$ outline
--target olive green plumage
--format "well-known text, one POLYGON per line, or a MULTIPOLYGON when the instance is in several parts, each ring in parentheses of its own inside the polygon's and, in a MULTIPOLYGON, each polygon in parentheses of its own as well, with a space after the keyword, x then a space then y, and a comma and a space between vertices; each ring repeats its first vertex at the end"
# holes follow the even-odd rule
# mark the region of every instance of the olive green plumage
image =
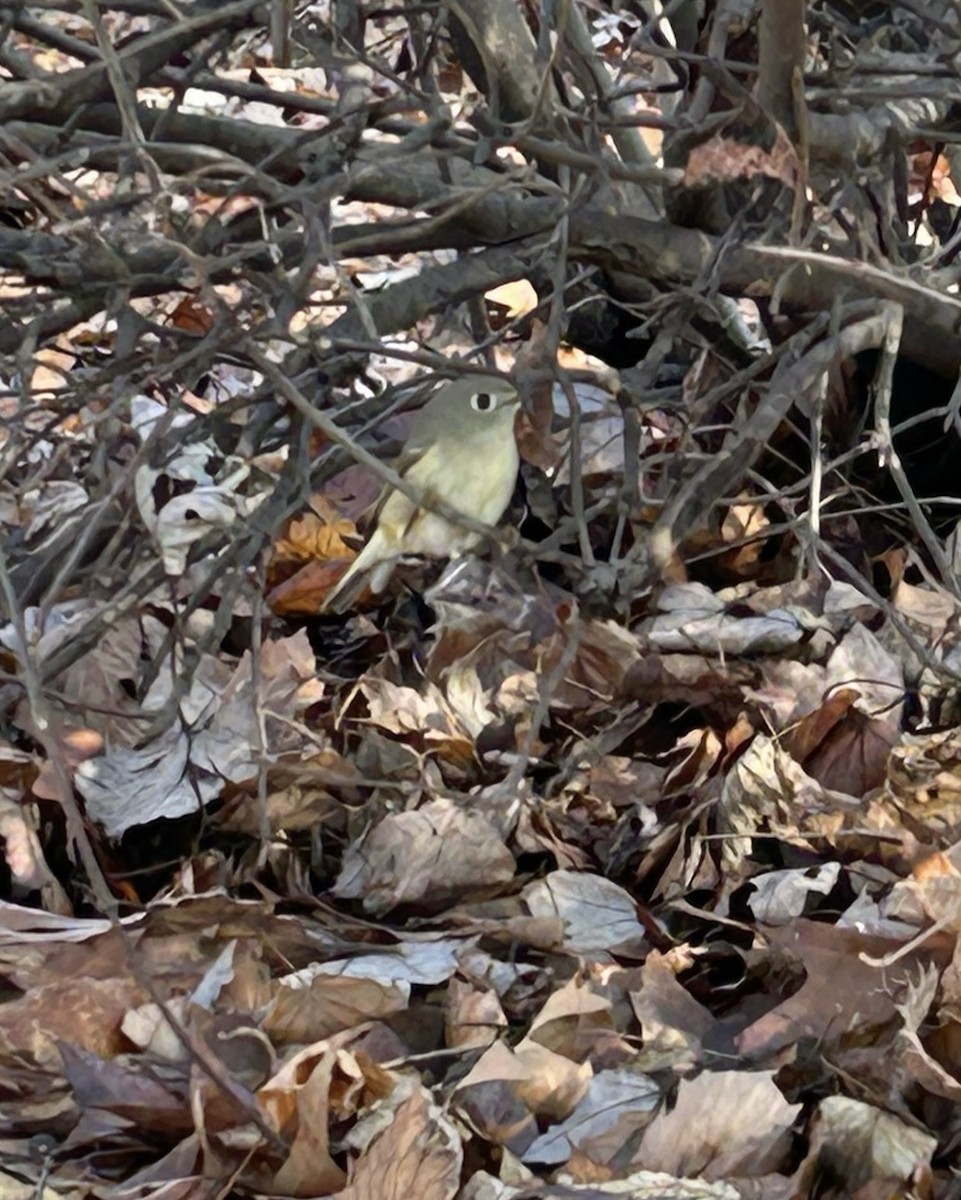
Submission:
MULTIPOLYGON (((519 394, 511 384, 497 376, 470 375, 441 386, 418 413, 395 470, 421 492, 429 505, 431 498, 486 525, 496 526, 510 501, 520 464, 513 424, 519 407, 519 394)), ((452 523, 398 491, 387 489, 381 500, 375 528, 367 544, 324 601, 324 609, 340 610, 348 606, 365 582, 375 594, 386 587, 398 559, 405 554, 452 558, 471 550, 481 539, 477 533, 452 523)))

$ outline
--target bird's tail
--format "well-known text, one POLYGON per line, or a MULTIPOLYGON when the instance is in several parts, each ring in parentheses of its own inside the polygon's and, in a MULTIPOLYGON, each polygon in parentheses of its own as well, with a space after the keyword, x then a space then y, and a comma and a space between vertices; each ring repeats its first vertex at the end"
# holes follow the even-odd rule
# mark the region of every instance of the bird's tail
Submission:
POLYGON ((372 537, 324 599, 320 608, 321 612, 342 613, 351 608, 367 588, 376 593, 384 591, 393 571, 395 557, 389 554, 380 530, 376 530, 372 537))

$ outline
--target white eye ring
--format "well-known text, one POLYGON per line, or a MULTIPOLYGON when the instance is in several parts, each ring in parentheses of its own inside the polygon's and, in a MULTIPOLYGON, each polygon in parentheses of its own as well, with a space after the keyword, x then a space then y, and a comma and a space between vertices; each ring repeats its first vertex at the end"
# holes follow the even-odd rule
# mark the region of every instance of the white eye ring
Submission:
POLYGON ((472 407, 475 411, 485 413, 495 411, 498 402, 496 396, 488 393, 480 393, 472 396, 470 402, 472 407))

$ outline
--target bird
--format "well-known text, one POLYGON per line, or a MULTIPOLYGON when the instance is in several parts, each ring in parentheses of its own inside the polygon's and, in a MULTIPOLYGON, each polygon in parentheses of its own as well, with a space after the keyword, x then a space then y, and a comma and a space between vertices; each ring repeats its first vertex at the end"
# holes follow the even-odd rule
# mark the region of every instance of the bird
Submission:
POLYGON ((375 528, 366 545, 324 599, 321 611, 343 611, 357 596, 365 582, 375 595, 385 590, 398 560, 406 554, 448 559, 466 553, 482 541, 482 535, 451 522, 428 507, 433 500, 491 527, 497 524, 510 502, 519 468, 519 454, 513 428, 521 399, 515 386, 503 377, 476 373, 442 384, 418 413, 395 468, 400 475, 423 494, 426 506, 419 506, 405 494, 388 486, 380 498, 375 528))

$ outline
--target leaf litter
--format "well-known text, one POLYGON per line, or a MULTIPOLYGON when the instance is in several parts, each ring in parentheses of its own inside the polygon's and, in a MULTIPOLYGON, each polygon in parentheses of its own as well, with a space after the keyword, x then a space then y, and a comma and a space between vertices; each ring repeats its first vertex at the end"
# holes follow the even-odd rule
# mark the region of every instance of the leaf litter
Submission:
MULTIPOLYGON (((203 841, 124 924, 5 903, 0 958, 15 995, 0 1006, 9 1153, 23 1155, 38 1121, 59 1136, 74 1172, 156 1190, 226 1172, 255 1192, 298 1196, 455 1195, 520 1193, 549 1174, 574 1195, 660 1188, 672 1195, 794 1194, 822 1170, 922 1187, 933 1171, 937 1141, 913 1116, 918 1090, 949 1101, 961 1094, 961 1052, 946 1031, 961 890, 948 852, 931 859, 954 827, 952 738, 939 734, 896 745, 903 684, 896 661, 859 622, 791 617, 788 643, 755 622, 789 611, 743 589, 736 606, 674 588, 670 643, 649 627, 581 617, 563 596, 494 608, 438 589, 435 625, 419 669, 389 631, 364 635, 384 656, 356 680, 320 662, 305 633, 265 640, 258 657, 195 654, 188 685, 176 694, 180 723, 138 745, 125 713, 89 696, 86 728, 104 744, 66 761, 116 886, 126 875, 117 848, 152 830, 203 841), (550 764, 549 786, 516 789, 505 806, 495 789, 519 765, 528 784, 550 764), (803 624, 823 635, 813 658, 785 658, 803 624), (673 732, 656 713, 681 698, 699 720, 673 732), (845 771, 833 770, 824 746, 843 737, 845 771), (858 1098, 827 1092, 839 1077, 861 1080, 858 1098), (705 638, 704 610, 727 615, 705 638), (266 826, 259 859, 243 848, 266 826)), ((56 848, 20 822, 3 833, 11 876, 24 897, 55 872, 43 856, 56 848)), ((87 686, 113 690, 122 656, 150 648, 148 621, 86 656, 87 686)), ((160 711, 173 692, 180 659, 172 655, 144 694, 142 712, 160 711)), ((4 754, 10 817, 21 810, 15 780, 41 774, 10 746, 4 754)), ((23 653, 12 629, 4 644, 23 653)))

